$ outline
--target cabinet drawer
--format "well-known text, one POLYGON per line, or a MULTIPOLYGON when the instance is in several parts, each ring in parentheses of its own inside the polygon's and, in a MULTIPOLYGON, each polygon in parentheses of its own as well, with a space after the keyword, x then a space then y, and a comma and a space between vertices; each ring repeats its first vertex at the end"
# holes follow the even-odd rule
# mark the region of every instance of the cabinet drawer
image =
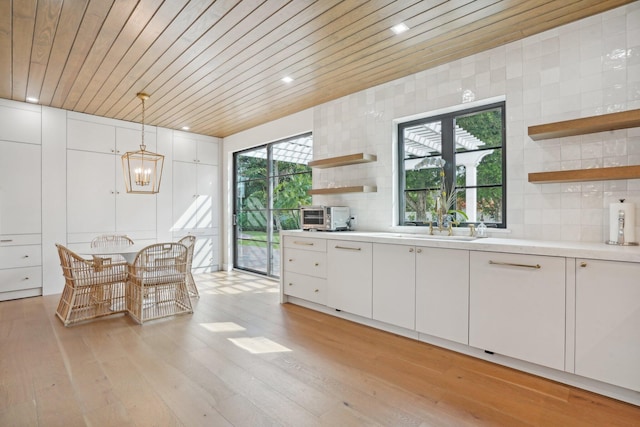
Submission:
POLYGON ((285 257, 284 262, 284 272, 294 272, 315 277, 326 278, 327 271, 326 264, 326 253, 319 253, 319 252, 286 248, 284 252, 285 257))
POLYGON ((565 258, 516 254, 477 252, 472 251, 470 255, 470 319, 469 344, 474 347, 494 352, 560 370, 564 370, 565 328, 565 258))
POLYGON ((284 241, 284 247, 286 248, 301 249, 309 251, 326 252, 326 240, 322 239, 314 238, 285 236, 284 241))
POLYGON ((34 266, 41 265, 41 245, 30 245, 28 246, 12 246, 0 247, 0 269, 34 266))
POLYGON ((32 245, 41 245, 41 234, 26 234, 16 235, 0 234, 0 247, 9 246, 32 245))
POLYGON ((293 296, 320 304, 326 305, 327 301, 326 286, 326 279, 318 278, 290 272, 286 272, 283 281, 283 292, 287 295, 293 296))
POLYGON ((5 292, 25 289, 40 288, 42 287, 42 272, 41 267, 27 267, 23 268, 0 270, 0 292, 5 292))

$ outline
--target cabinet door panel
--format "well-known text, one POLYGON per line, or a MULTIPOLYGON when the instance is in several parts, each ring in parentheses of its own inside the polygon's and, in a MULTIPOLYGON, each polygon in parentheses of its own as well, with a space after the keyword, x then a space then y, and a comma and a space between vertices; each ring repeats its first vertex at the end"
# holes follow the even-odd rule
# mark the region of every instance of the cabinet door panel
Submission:
POLYGON ((78 233, 87 232, 99 234, 115 232, 115 162, 116 156, 108 154, 69 150, 67 150, 67 214, 68 220, 67 229, 68 233, 78 233))
POLYGON ((194 139, 186 137, 177 133, 174 133, 173 154, 173 160, 176 161, 193 163, 197 161, 197 141, 194 139))
POLYGON ((564 369, 565 328, 565 258, 482 252, 472 251, 470 255, 470 321, 469 342, 471 346, 561 370, 564 369))
POLYGON ((416 260, 414 247, 412 246, 374 243, 373 248, 373 284, 372 315, 373 319, 410 329, 415 329, 415 268, 416 260))
POLYGON ((344 241, 331 240, 326 243, 328 248, 327 297, 327 306, 368 318, 372 317, 372 243, 344 241))
POLYGON ((198 141, 197 148, 197 157, 199 163, 217 165, 218 163, 218 144, 213 142, 198 141))
POLYGON ((575 373, 640 392, 640 335, 638 331, 640 324, 640 265, 633 263, 590 260, 577 260, 576 281, 576 328, 575 373))
POLYGON ((423 248, 417 247, 416 255, 416 330, 427 334, 468 345, 469 295, 469 251, 461 250, 434 248, 423 248))
POLYGON ((79 120, 69 119, 67 122, 67 148, 71 149, 115 154, 115 127, 108 125, 88 122, 79 120))
MULTIPOLYGON (((142 140, 141 129, 139 130, 124 128, 116 128, 116 154, 122 155, 131 151, 139 151, 142 140)), ((145 131, 145 145, 147 151, 156 152, 156 133, 154 132, 145 131)))
POLYGON ((218 182, 218 170, 217 166, 198 164, 196 168, 197 172, 197 191, 196 208, 197 228, 204 229, 211 229, 217 225, 217 211, 219 207, 218 199, 214 197, 217 193, 218 182))
MULTIPOLYGON (((116 229, 119 233, 132 234, 135 232, 148 231, 156 231, 156 206, 157 196, 154 194, 128 194, 124 189, 118 191, 116 199, 116 229)), ((118 174, 118 188, 124 187, 123 178, 118 174)))
POLYGON ((41 149, 40 145, 29 144, 0 141, 0 234, 18 234, 41 233, 41 149))
POLYGON ((218 236, 203 235, 197 237, 194 249, 194 254, 192 268, 193 273, 199 273, 210 272, 217 269, 219 264, 218 255, 218 244, 219 240, 218 236))
POLYGON ((195 229, 197 222, 196 214, 197 210, 197 190, 196 186, 197 182, 196 168, 194 164, 179 162, 173 162, 173 231, 188 229, 195 229))

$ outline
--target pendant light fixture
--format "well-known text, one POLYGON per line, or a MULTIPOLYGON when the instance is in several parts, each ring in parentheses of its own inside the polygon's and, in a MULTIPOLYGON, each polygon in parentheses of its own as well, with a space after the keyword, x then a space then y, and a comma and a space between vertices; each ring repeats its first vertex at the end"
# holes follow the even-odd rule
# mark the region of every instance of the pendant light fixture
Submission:
POLYGON ((142 102, 142 137, 139 151, 131 152, 126 152, 122 157, 124 179, 127 193, 142 194, 154 194, 159 192, 160 185, 164 161, 164 156, 146 150, 145 139, 145 102, 150 96, 145 93, 138 93, 137 96, 142 102))

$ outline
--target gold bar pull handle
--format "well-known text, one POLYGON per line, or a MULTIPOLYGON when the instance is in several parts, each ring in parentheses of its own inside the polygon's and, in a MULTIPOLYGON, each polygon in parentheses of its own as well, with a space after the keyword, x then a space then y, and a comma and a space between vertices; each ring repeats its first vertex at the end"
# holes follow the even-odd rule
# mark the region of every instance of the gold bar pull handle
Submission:
POLYGON ((495 265, 510 266, 524 268, 536 269, 540 269, 542 267, 538 264, 533 265, 529 264, 522 264, 516 263, 502 262, 490 260, 488 264, 495 265))
POLYGON ((336 249, 340 249, 356 251, 361 251, 361 248, 359 247, 356 248, 352 247, 348 247, 336 245, 335 247, 336 249))
POLYGON ((297 245, 313 246, 315 244, 311 242, 296 241, 292 242, 297 245))

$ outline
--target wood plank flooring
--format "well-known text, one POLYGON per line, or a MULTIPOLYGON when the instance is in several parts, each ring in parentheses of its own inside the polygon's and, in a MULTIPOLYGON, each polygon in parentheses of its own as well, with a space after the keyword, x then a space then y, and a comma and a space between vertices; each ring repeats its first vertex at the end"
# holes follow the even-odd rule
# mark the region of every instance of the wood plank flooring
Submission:
POLYGON ((66 328, 54 316, 58 295, 0 302, 0 426, 414 426, 640 426, 640 407, 625 403, 401 337, 288 304, 278 304, 277 282, 243 273, 220 272, 196 276, 201 298, 194 301, 194 314, 154 321, 141 326, 124 314, 66 328))

